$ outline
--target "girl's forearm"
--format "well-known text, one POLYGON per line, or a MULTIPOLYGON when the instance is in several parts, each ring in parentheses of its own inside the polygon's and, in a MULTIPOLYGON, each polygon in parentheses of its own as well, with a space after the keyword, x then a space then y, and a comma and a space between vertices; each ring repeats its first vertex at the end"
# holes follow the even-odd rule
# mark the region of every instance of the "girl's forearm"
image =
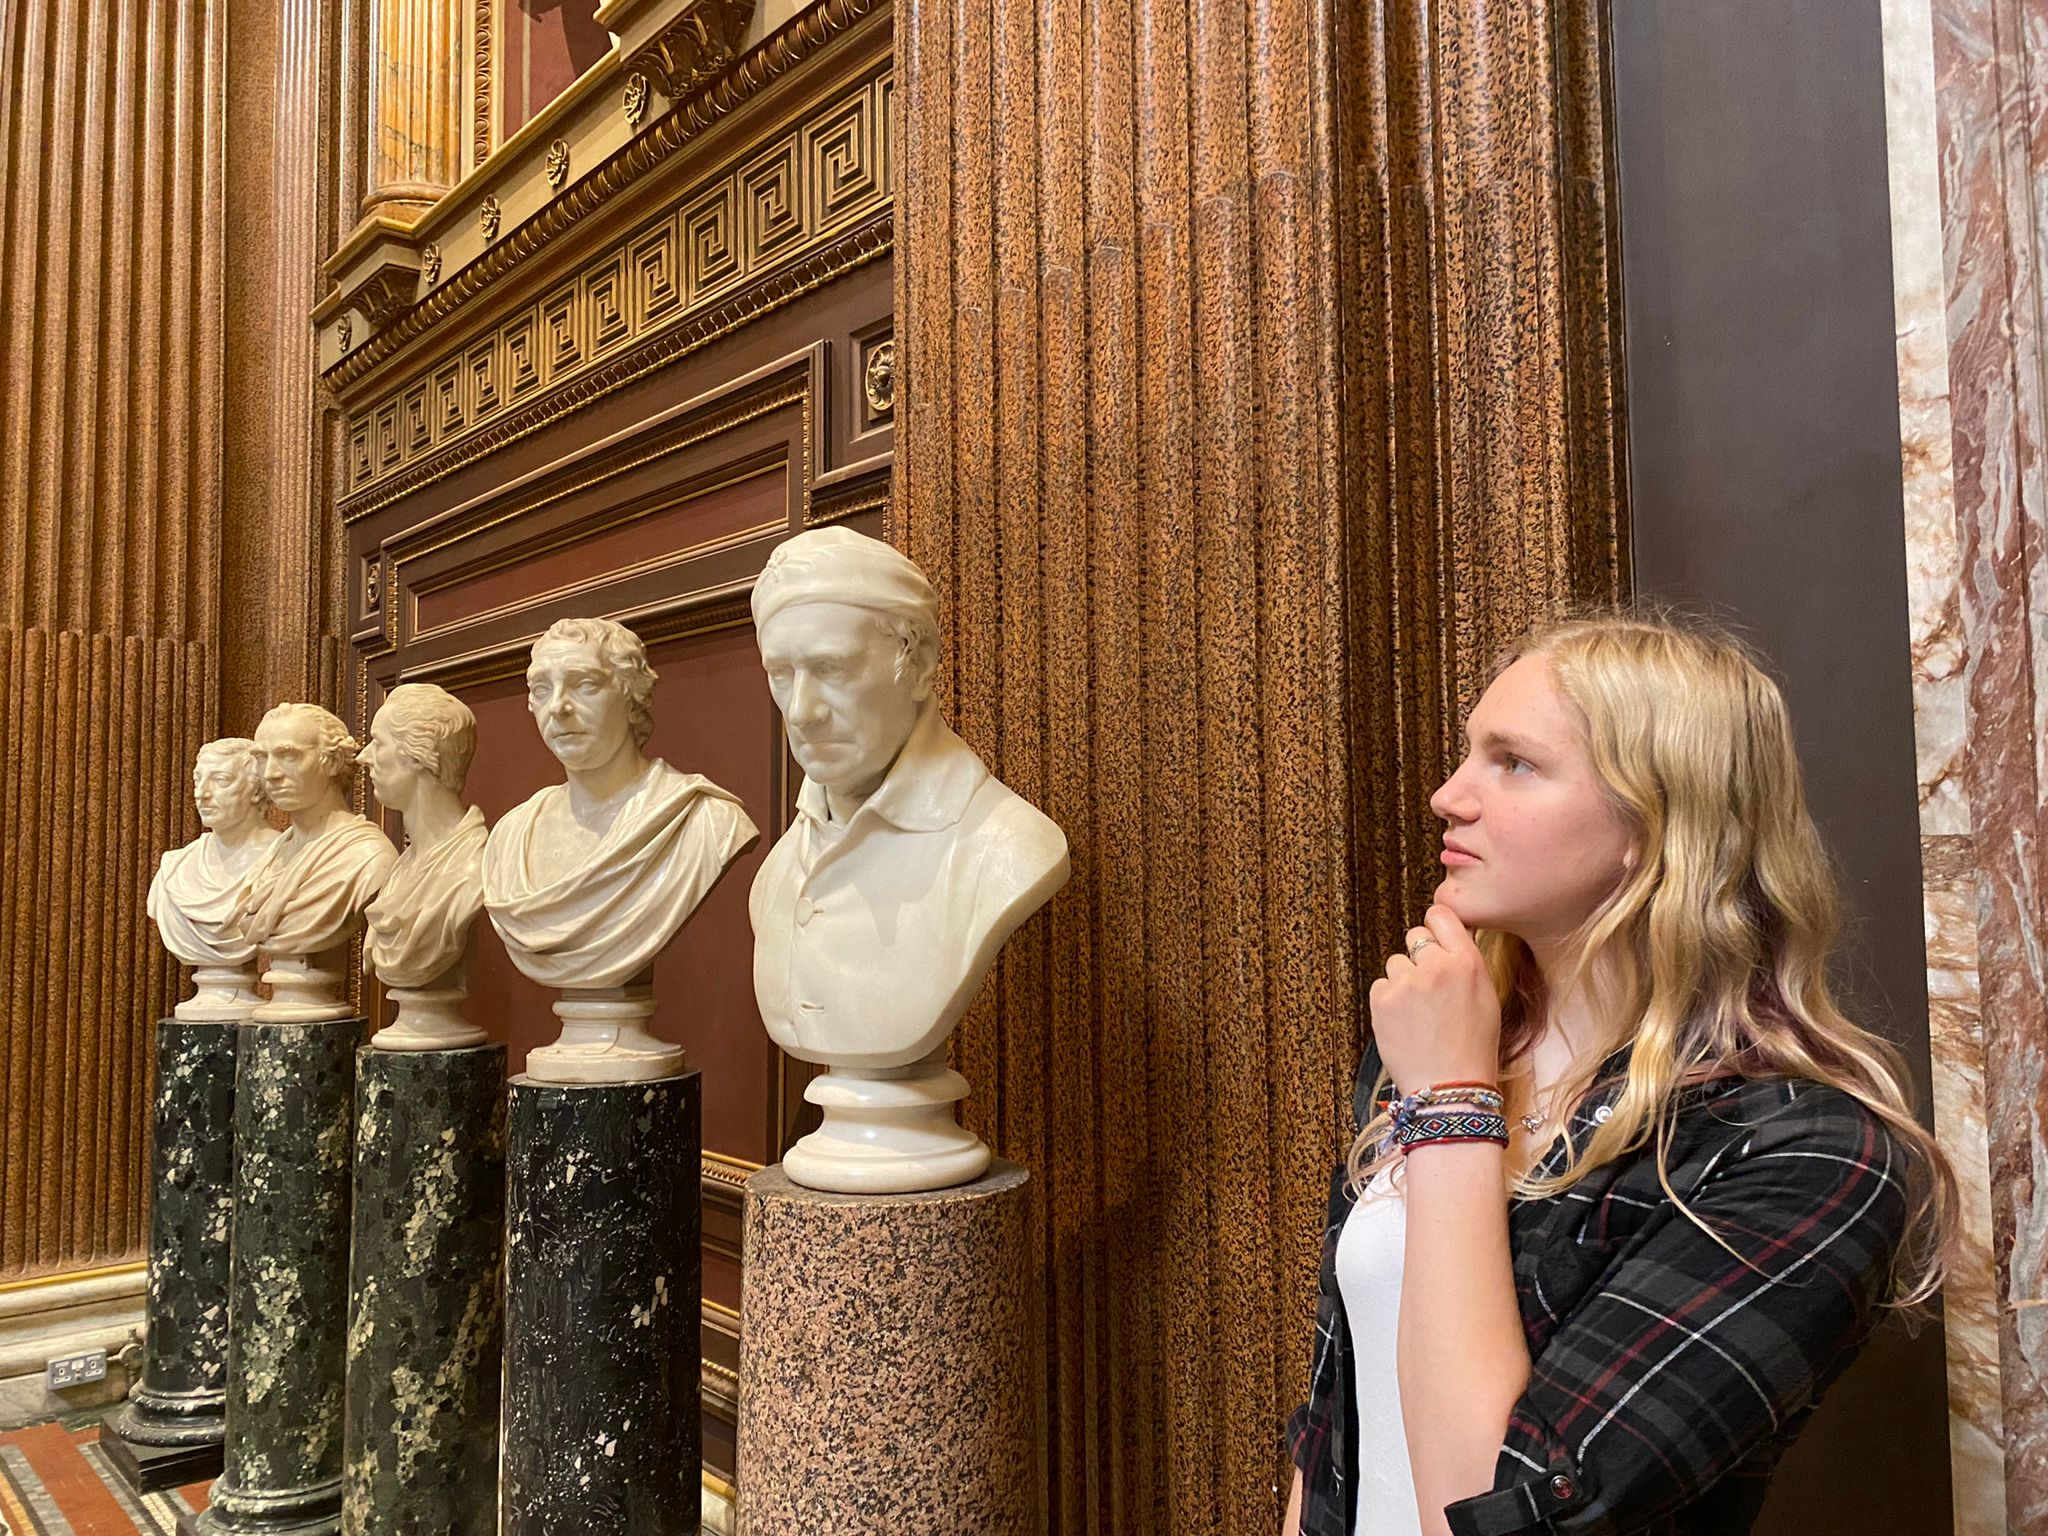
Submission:
POLYGON ((1449 1530, 1441 1511, 1446 1504, 1490 1490, 1510 1411, 1525 1388, 1531 1368, 1514 1288, 1504 1184, 1504 1150, 1488 1142, 1425 1146, 1404 1159, 1406 1230, 1398 1338, 1398 1374, 1404 1422, 1423 1530, 1431 1536, 1449 1530))

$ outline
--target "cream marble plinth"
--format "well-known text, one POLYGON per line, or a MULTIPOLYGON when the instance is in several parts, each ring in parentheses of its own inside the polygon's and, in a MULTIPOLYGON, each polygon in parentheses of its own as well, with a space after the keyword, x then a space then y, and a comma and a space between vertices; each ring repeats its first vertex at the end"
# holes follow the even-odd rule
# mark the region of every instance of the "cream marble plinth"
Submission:
POLYGON ((646 1027, 655 1007, 651 986, 564 991, 552 1007, 563 1028, 557 1041, 528 1052, 525 1074, 536 1081, 559 1084, 588 1084, 648 1081, 679 1075, 686 1069, 684 1049, 650 1034, 646 1027))

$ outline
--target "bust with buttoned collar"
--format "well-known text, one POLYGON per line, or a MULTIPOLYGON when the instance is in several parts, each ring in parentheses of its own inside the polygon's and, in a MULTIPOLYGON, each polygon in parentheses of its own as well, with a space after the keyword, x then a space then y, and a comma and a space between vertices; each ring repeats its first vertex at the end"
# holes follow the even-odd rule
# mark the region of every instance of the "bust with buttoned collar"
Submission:
POLYGON ((988 1149, 952 1119, 966 1081, 945 1066, 946 1040, 982 985, 1003 944, 1069 877, 1067 839, 1052 821, 1001 783, 941 718, 930 689, 939 654, 936 597, 918 567, 889 546, 842 528, 803 533, 778 548, 756 587, 753 605, 762 658, 793 754, 805 775, 792 824, 769 852, 750 892, 757 998, 767 1030, 783 1050, 831 1069, 806 1091, 825 1111, 825 1123, 784 1158, 790 1178, 813 1187, 863 1193, 938 1188, 977 1177, 988 1165, 988 1149))

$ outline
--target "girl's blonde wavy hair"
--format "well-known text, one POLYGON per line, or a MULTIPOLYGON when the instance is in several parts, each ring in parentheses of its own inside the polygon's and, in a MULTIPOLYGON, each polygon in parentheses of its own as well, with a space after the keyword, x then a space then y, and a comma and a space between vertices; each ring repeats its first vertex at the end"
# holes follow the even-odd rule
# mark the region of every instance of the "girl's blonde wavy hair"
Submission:
MULTIPOLYGON (((1493 676, 1523 657, 1540 656, 1582 724, 1597 774, 1635 835, 1636 861, 1580 933, 1576 977, 1601 976, 1604 998, 1635 1023, 1626 1080, 1610 1114, 1557 1175, 1517 1179, 1514 1192, 1529 1197, 1555 1196, 1601 1166, 1654 1142, 1659 1181, 1680 1210, 1727 1246, 1672 1190, 1665 1159, 1681 1090, 1715 1076, 1792 1077, 1834 1086, 1866 1106, 1909 1152, 1910 1234, 1893 1274, 1893 1303, 1915 1308, 1938 1290, 1955 1241, 1959 1198, 1953 1168, 1909 1106, 1902 1060, 1889 1044, 1846 1018, 1832 996, 1827 963, 1839 928, 1837 883, 1806 803, 1789 717, 1781 692, 1742 643, 1712 626, 1664 617, 1601 615, 1563 621, 1535 631, 1500 659, 1493 676)), ((1526 945, 1507 933, 1478 935, 1502 999, 1501 1071, 1511 1096, 1543 1025, 1542 984, 1526 945)), ((1348 1162, 1355 1188, 1391 1159, 1376 1154, 1388 1122, 1382 1112, 1360 1134, 1348 1162)), ((1557 1086, 1552 1101, 1561 1123, 1592 1086, 1600 1063, 1588 1060, 1557 1086)))

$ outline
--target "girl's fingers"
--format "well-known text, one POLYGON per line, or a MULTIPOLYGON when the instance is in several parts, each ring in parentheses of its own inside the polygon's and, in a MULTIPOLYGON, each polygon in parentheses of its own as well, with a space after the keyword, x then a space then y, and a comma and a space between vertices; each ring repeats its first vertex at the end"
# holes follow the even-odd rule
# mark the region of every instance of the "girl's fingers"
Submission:
POLYGON ((1447 953, 1471 955, 1477 953, 1476 942, 1467 928, 1451 909, 1441 904, 1431 904, 1424 917, 1425 930, 1443 946, 1447 953))

